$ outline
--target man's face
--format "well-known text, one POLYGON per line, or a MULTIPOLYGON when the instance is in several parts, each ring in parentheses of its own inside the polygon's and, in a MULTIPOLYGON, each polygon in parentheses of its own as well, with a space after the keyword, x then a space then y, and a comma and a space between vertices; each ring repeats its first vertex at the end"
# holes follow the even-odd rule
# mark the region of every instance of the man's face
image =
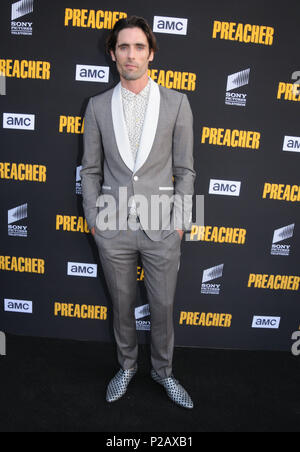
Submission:
POLYGON ((149 46, 147 37, 141 28, 135 27, 137 28, 130 28, 124 29, 119 32, 115 52, 110 51, 112 59, 116 62, 119 73, 126 80, 137 80, 143 77, 148 70, 149 62, 154 60, 154 52, 149 50, 149 46))

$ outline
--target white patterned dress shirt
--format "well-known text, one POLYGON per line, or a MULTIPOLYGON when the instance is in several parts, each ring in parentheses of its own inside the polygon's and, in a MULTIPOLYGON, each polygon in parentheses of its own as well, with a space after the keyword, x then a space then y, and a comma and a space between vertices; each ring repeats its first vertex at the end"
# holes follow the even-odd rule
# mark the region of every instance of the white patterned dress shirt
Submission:
MULTIPOLYGON (((147 85, 138 95, 126 89, 122 85, 121 89, 123 106, 124 115, 128 133, 130 144, 131 149, 133 156, 134 162, 135 164, 138 152, 144 123, 145 115, 149 100, 150 88, 152 87, 149 80, 147 85)), ((130 215, 137 215, 136 209, 136 205, 134 199, 130 207, 130 215)))

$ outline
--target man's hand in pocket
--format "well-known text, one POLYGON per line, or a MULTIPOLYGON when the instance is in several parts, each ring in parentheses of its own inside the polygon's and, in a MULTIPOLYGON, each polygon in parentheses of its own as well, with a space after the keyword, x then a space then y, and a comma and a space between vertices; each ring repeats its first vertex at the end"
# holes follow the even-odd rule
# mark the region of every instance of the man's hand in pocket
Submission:
POLYGON ((182 230, 178 230, 177 228, 177 232, 179 233, 181 240, 182 240, 184 233, 184 231, 182 230))

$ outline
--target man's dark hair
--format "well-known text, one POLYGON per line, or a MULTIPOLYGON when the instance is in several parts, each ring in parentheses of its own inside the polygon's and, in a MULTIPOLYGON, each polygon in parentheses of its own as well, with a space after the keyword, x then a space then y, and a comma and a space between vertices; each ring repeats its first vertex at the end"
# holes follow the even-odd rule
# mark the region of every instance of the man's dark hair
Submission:
POLYGON ((157 53, 158 49, 157 40, 148 23, 144 18, 136 16, 132 16, 132 17, 124 19, 119 20, 111 31, 107 38, 106 43, 106 50, 109 55, 111 50, 115 53, 118 36, 119 32, 124 29, 130 28, 134 28, 138 27, 144 32, 148 40, 150 53, 152 50, 157 53))

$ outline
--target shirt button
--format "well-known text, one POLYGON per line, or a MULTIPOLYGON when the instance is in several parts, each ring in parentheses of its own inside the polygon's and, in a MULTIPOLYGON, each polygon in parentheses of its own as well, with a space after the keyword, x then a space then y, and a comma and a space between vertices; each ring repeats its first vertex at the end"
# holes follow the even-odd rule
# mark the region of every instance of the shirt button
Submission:
POLYGON ((139 179, 139 177, 138 176, 134 176, 134 181, 138 181, 139 179))

